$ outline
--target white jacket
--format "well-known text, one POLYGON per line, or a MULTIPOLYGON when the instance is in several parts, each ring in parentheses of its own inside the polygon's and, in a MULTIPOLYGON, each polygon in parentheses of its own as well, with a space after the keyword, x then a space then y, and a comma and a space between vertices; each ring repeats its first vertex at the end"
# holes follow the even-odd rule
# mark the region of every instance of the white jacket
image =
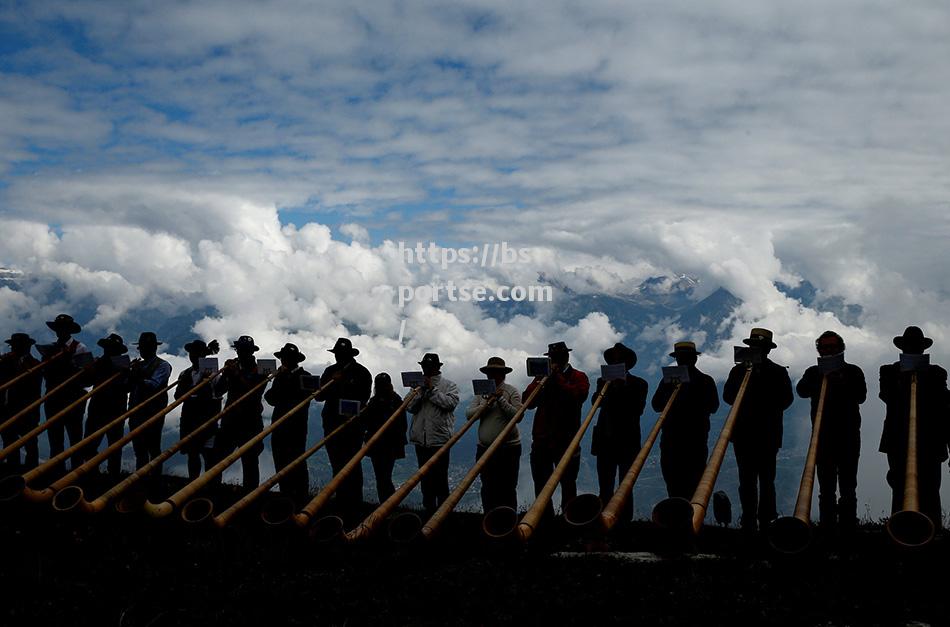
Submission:
POLYGON ((413 415, 410 430, 410 440, 412 444, 428 447, 437 447, 445 443, 453 434, 455 419, 453 411, 459 402, 459 391, 456 384, 440 375, 431 376, 432 388, 422 388, 419 395, 409 404, 408 411, 413 415))

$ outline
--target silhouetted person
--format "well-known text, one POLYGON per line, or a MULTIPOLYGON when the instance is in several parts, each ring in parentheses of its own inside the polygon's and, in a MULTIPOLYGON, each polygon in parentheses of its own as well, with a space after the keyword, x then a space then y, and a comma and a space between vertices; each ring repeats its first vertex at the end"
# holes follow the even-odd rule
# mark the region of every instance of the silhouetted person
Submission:
MULTIPOLYGON (((753 328, 748 339, 742 341, 751 347, 761 349, 762 363, 754 365, 739 412, 736 417, 731 439, 738 469, 740 502, 742 509, 740 524, 744 531, 756 531, 756 522, 764 529, 776 516, 775 478, 777 454, 782 445, 783 427, 783 413, 793 402, 791 383, 786 368, 768 360, 767 355, 775 346, 770 329, 753 328)), ((734 403, 746 369, 745 364, 738 364, 731 370, 723 391, 723 400, 730 405, 734 403)))
MULTIPOLYGON (((506 375, 512 371, 500 357, 492 357, 479 370, 495 382, 496 390, 492 396, 480 395, 473 398, 465 414, 469 419, 494 397, 495 401, 480 417, 476 453, 476 461, 480 458, 522 406, 521 392, 516 388, 505 382, 506 375)), ((506 506, 518 510, 517 487, 522 448, 518 429, 516 425, 509 433, 504 442, 495 452, 480 473, 482 510, 486 513, 499 506, 506 506)))
MULTIPOLYGON (((587 375, 573 368, 569 362, 569 353, 572 349, 568 348, 564 342, 549 343, 547 354, 551 365, 551 374, 543 389, 528 406, 528 409, 538 408, 533 418, 530 462, 535 494, 538 495, 554 470, 580 426, 582 408, 591 388, 587 375)), ((576 495, 576 481, 580 464, 580 447, 578 447, 560 481, 562 497, 562 510, 576 495)), ((523 400, 527 399, 539 383, 537 379, 529 384, 523 394, 523 400)), ((549 506, 548 512, 553 515, 553 510, 549 506)))
MULTIPOLYGON (((37 372, 22 379, 0 394, 0 422, 4 422, 41 397, 42 374, 37 372)), ((14 333, 6 342, 11 347, 11 353, 6 354, 0 364, 3 373, 0 377, 0 383, 8 381, 41 363, 31 353, 32 346, 36 343, 27 333, 14 333)), ((40 420, 40 410, 38 406, 20 418, 0 434, 5 448, 37 426, 40 420)), ((34 438, 23 446, 25 457, 23 467, 27 470, 34 468, 38 465, 38 438, 34 438)), ((20 452, 18 451, 7 458, 8 463, 19 466, 21 462, 20 452)))
MULTIPOLYGON (((171 364, 157 356, 157 348, 164 342, 158 341, 155 332, 142 332, 136 345, 140 358, 132 362, 129 378, 130 389, 129 396, 129 408, 136 407, 167 386, 172 373, 171 364)), ((136 460, 136 468, 141 468, 161 454, 161 438, 165 420, 164 416, 152 422, 139 436, 134 438, 132 442, 136 460)), ((130 431, 141 425, 168 405, 168 393, 164 392, 146 403, 128 418, 130 431)), ((160 465, 154 472, 156 476, 162 474, 160 465)))
MULTIPOLYGON (((88 413, 85 428, 85 438, 104 427, 126 412, 128 408, 129 376, 129 369, 123 366, 121 376, 88 400, 88 413)), ((121 370, 112 361, 112 357, 119 357, 129 352, 122 337, 114 333, 97 341, 97 345, 103 349, 102 358, 96 361, 84 377, 84 384, 95 389, 101 386, 103 382, 121 370)), ((110 475, 117 476, 121 469, 122 450, 117 450, 107 458, 107 470, 110 475)), ((124 437, 124 421, 108 429, 105 435, 109 446, 124 437)), ((83 454, 85 459, 90 459, 96 456, 103 435, 84 446, 83 454)))
MULTIPOLYGON (((396 460, 405 458, 406 436, 408 425, 406 413, 404 409, 400 414, 368 452, 373 468, 378 499, 381 504, 395 492, 392 476, 396 460)), ((362 416, 364 428, 364 442, 374 436, 384 423, 401 405, 403 398, 395 392, 390 376, 386 373, 378 373, 374 379, 375 389, 362 416)))
MULTIPOLYGON (((645 380, 628 372, 624 380, 616 380, 611 383, 601 403, 597 422, 593 430, 591 452, 597 459, 597 469, 601 502, 606 505, 612 497, 615 490, 629 469, 641 446, 640 419, 646 404, 648 385, 645 380)), ((603 353, 606 364, 623 364, 626 370, 633 368, 637 362, 637 355, 633 350, 621 343, 617 343, 603 353)), ((619 521, 632 521, 634 505, 631 491, 619 516, 619 521)), ((600 392, 606 382, 599 376, 596 382, 596 393, 600 392)))
MULTIPOLYGON (((457 385, 443 376, 441 370, 442 363, 436 353, 426 353, 419 363, 422 367, 424 379, 420 392, 410 404, 407 410, 413 415, 410 427, 410 440, 415 446, 418 466, 422 467, 452 435, 455 421, 454 410, 459 402, 459 391, 457 385)), ((421 481, 424 509, 431 514, 449 495, 448 477, 449 455, 448 451, 421 481)))
MULTIPOLYGON (((339 338, 332 349, 327 349, 334 354, 335 363, 325 369, 321 379, 321 385, 335 377, 339 379, 316 399, 323 401, 322 418, 324 434, 328 434, 351 418, 340 413, 339 400, 359 401, 361 409, 371 397, 373 378, 369 371, 354 359, 361 352, 353 347, 349 338, 339 338)), ((359 421, 354 421, 328 441, 326 447, 334 476, 338 473, 362 447, 362 431, 359 421)), ((356 513, 362 501, 362 466, 358 464, 336 491, 335 499, 345 517, 356 513)))
MULTIPOLYGON (((938 365, 930 364, 917 372, 917 460, 919 503, 920 511, 930 517, 936 529, 940 530, 942 520, 939 490, 941 481, 941 463, 948 458, 947 443, 947 371, 938 365)), ((909 406, 912 371, 901 371, 900 361, 880 367, 880 398, 886 403, 886 413, 879 450, 887 455, 888 464, 887 481, 892 490, 892 513, 902 510, 907 456, 909 406)), ((894 344, 906 355, 922 355, 933 343, 917 326, 909 326, 901 336, 893 338, 894 344)))
MULTIPOLYGON (((263 430, 263 408, 262 399, 265 389, 261 387, 222 417, 219 429, 216 435, 213 455, 215 464, 234 451, 263 430)), ((266 375, 259 373, 254 353, 259 350, 252 337, 244 335, 238 338, 231 346, 237 354, 237 359, 229 359, 212 385, 217 396, 227 395, 225 407, 233 405, 248 392, 266 379, 266 375)), ((259 457, 263 449, 263 443, 258 443, 241 456, 243 488, 252 489, 260 484, 259 457)), ((215 483, 221 482, 219 477, 215 483)))
MULTIPOLYGON (((817 455, 817 476, 819 484, 819 524, 828 531, 840 525, 841 530, 848 533, 855 529, 857 522, 857 503, 856 494, 858 463, 860 451, 860 406, 867 398, 867 388, 863 371, 858 366, 843 362, 841 367, 826 374, 827 383, 817 455), (836 486, 840 494, 840 501, 836 496, 836 486)), ((807 368, 795 389, 801 398, 811 398, 811 419, 814 424, 819 402, 822 376, 818 365, 807 368)), ((843 354, 846 348, 843 339, 834 331, 826 331, 816 339, 816 350, 822 358, 843 354)))
MULTIPOLYGON (((53 360, 43 370, 47 391, 51 390, 81 370, 73 362, 73 356, 89 352, 85 345, 71 337, 81 331, 81 327, 68 314, 60 314, 52 321, 47 321, 47 325, 56 335, 56 340, 50 349, 49 358, 65 350, 66 355, 53 360)), ((64 451, 67 433, 70 445, 77 444, 83 437, 83 419, 87 402, 83 401, 69 411, 66 416, 49 427, 47 431, 50 458, 64 451)), ((46 419, 52 417, 84 395, 85 391, 80 381, 76 380, 43 402, 46 419)), ((71 456, 70 462, 74 469, 83 462, 83 453, 78 451, 71 456)))
MULTIPOLYGON (((719 395, 714 379, 696 368, 697 359, 700 354, 693 341, 675 342, 673 352, 668 355, 676 359, 677 365, 688 368, 688 382, 681 383, 681 388, 661 428, 660 445, 660 461, 662 473, 669 497, 691 499, 706 467, 708 456, 708 435, 710 428, 710 416, 719 409, 719 395)), ((673 382, 661 381, 650 403, 654 411, 662 412, 677 385, 673 382)))
MULTIPOLYGON (((181 416, 179 425, 180 439, 184 439, 222 410, 222 399, 215 392, 212 384, 207 384, 192 395, 188 396, 181 406, 181 416)), ((180 399, 209 377, 211 373, 202 373, 200 367, 200 359, 218 353, 218 343, 214 339, 209 345, 199 338, 184 345, 192 365, 180 373, 174 393, 175 400, 180 399)), ((205 430, 181 449, 182 454, 186 456, 189 481, 201 475, 203 460, 205 470, 214 463, 212 453, 206 444, 218 432, 216 424, 205 430)))
MULTIPOLYGON (((295 344, 288 343, 279 351, 274 353, 281 363, 270 388, 264 395, 265 401, 274 407, 271 420, 272 423, 288 414, 292 409, 312 395, 313 391, 303 388, 301 376, 312 376, 299 365, 306 359, 295 344)), ((275 471, 280 471, 306 450, 310 401, 296 412, 271 433, 271 445, 275 471)), ((294 500, 295 504, 302 505, 309 493, 309 477, 306 462, 294 467, 279 483, 281 494, 294 500)))

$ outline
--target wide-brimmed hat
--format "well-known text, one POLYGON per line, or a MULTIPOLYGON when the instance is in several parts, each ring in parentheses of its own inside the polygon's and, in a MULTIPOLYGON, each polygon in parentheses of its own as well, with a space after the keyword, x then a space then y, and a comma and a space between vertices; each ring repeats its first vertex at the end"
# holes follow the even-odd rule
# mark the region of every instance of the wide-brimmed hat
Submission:
POLYGON ((25 333, 13 333, 9 339, 4 341, 12 347, 17 346, 31 346, 36 344, 35 340, 25 333))
POLYGON ((763 328, 753 328, 750 332, 750 337, 741 341, 750 346, 760 346, 772 348, 777 348, 777 345, 773 341, 773 334, 771 330, 763 328))
POLYGON ((897 336, 893 339, 893 343, 903 351, 909 345, 925 350, 933 345, 933 339, 926 337, 920 328, 916 326, 908 326, 901 336, 897 336))
POLYGON ((296 345, 292 343, 286 343, 280 351, 274 353, 275 356, 280 359, 287 359, 296 361, 298 363, 303 361, 306 359, 305 355, 301 353, 296 345))
POLYGON ((506 366, 505 361, 500 357, 492 357, 488 359, 487 364, 479 369, 483 374, 489 374, 493 371, 501 371, 506 374, 512 372, 512 368, 506 366))
POLYGON ((64 314, 60 314, 52 321, 47 321, 46 324, 51 330, 56 331, 64 330, 70 334, 78 334, 81 330, 81 326, 75 322, 71 315, 64 314))
POLYGON ((354 348, 350 339, 346 338, 339 338, 336 342, 333 348, 327 350, 329 351, 327 352, 348 354, 353 356, 359 355, 360 351, 354 348))
POLYGON ((247 335, 243 335, 233 342, 232 348, 236 350, 243 349, 248 349, 255 352, 261 349, 255 344, 253 337, 247 335))
POLYGON ((628 370, 637 363, 637 356, 634 350, 619 342, 613 346, 605 350, 603 354, 604 358, 607 363, 624 363, 628 370))
POLYGON ((196 354, 200 357, 204 357, 218 352, 218 345, 217 340, 212 340, 211 343, 206 343, 200 339, 195 339, 185 344, 183 348, 188 354, 196 354))
POLYGON ((444 364, 440 360, 438 354, 434 353, 426 353, 421 361, 417 363, 424 368, 428 366, 440 367, 444 364))
POLYGON ((106 337, 98 340, 97 345, 104 349, 107 353, 118 355, 122 355, 128 353, 128 349, 124 343, 123 338, 117 334, 113 333, 106 337))
POLYGON ((698 355, 703 354, 696 350, 696 346, 694 342, 690 341, 681 341, 674 344, 673 352, 669 353, 669 357, 676 357, 680 355, 698 355))
POLYGON ((143 345, 147 345, 158 346, 164 343, 158 340, 156 334, 153 332, 142 332, 139 337, 137 342, 134 343, 135 346, 143 345))
POLYGON ((549 356, 553 353, 558 353, 569 352, 573 350, 573 349, 567 347, 566 343, 562 341, 548 344, 548 351, 543 355, 549 356))

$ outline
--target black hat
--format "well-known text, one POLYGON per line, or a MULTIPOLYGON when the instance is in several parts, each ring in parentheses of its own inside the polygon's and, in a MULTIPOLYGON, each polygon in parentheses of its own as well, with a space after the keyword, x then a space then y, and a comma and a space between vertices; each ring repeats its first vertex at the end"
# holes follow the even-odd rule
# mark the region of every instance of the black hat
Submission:
POLYGON ((694 342, 690 341, 675 342, 673 352, 669 353, 669 356, 674 358, 680 355, 698 355, 703 354, 696 350, 696 346, 694 342))
POLYGON ((430 366, 440 367, 444 364, 440 360, 438 354, 434 353, 426 353, 423 358, 422 361, 418 362, 424 368, 430 366))
POLYGON ((185 344, 183 348, 188 354, 196 354, 200 357, 203 357, 217 353, 219 349, 217 340, 212 340, 211 343, 206 343, 199 338, 185 344))
POLYGON ((287 359, 294 360, 298 363, 303 361, 306 359, 305 355, 301 353, 296 345, 291 343, 286 343, 280 351, 274 353, 275 356, 280 359, 287 359))
POLYGON ((501 370, 506 374, 512 372, 512 368, 506 366, 505 361, 500 357, 492 357, 488 359, 487 364, 479 369, 483 374, 489 374, 493 371, 501 370))
POLYGON ((339 338, 332 349, 328 349, 328 352, 338 353, 339 352, 354 356, 358 355, 360 351, 352 346, 351 340, 347 338, 339 338))
POLYGON ((924 336, 922 330, 916 326, 908 326, 905 330, 902 336, 898 336, 893 339, 894 344, 903 351, 909 345, 912 347, 919 347, 922 351, 933 345, 933 340, 924 336))
POLYGON ((548 351, 543 355, 549 356, 553 353, 565 352, 569 352, 573 350, 567 347, 566 343, 562 341, 548 344, 548 351))
POLYGON ((252 337, 247 335, 243 335, 238 338, 232 345, 235 350, 242 349, 248 349, 254 352, 260 350, 252 337))
POLYGON ((153 332, 142 332, 139 337, 138 341, 134 343, 137 346, 144 344, 157 346, 163 344, 163 342, 158 340, 156 334, 153 332))
POLYGON ((107 354, 122 355, 128 353, 128 349, 125 345, 122 337, 114 333, 113 333, 108 336, 97 341, 97 345, 103 348, 107 354))
POLYGON ((25 333, 13 333, 9 339, 4 342, 12 346, 32 346, 37 342, 25 333))
POLYGON ((750 346, 766 346, 770 348, 777 348, 777 345, 773 341, 773 334, 771 330, 763 328, 753 328, 750 332, 750 337, 741 341, 750 346))
POLYGON ((637 361, 637 356, 634 350, 627 347, 623 344, 618 342, 613 346, 604 351, 603 355, 606 363, 624 363, 627 369, 633 368, 637 361), (618 362, 614 362, 614 359, 619 360, 618 362))
POLYGON ((380 372, 375 376, 374 381, 378 383, 380 382, 393 383, 389 374, 384 372, 380 372))
POLYGON ((76 334, 81 331, 81 327, 70 315, 64 314, 60 314, 52 321, 47 321, 46 324, 51 330, 56 331, 64 330, 70 334, 76 334))

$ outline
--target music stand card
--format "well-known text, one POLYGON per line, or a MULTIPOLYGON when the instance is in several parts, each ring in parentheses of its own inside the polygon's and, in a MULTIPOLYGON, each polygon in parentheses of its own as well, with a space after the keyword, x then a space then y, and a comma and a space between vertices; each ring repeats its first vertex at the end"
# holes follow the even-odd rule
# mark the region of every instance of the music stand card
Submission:
POLYGON ((930 360, 929 361, 930 354, 908 354, 900 353, 900 368, 902 372, 915 371, 921 370, 929 366, 930 360))
POLYGON ((219 367, 219 362, 217 357, 201 357, 198 361, 199 374, 204 375, 211 375, 218 371, 219 367))
POLYGON ((548 358, 544 357, 527 358, 526 365, 528 377, 542 377, 550 375, 550 362, 548 358))
POLYGON ((300 386, 302 390, 310 392, 316 392, 320 386, 320 377, 315 375, 300 375, 300 386))
POLYGON ((606 381, 615 380, 622 380, 626 379, 627 372, 624 364, 610 364, 601 366, 601 378, 606 381))
POLYGON ((356 400, 340 399, 338 410, 340 416, 352 416, 356 415, 360 412, 361 406, 360 401, 356 400))
POLYGON ((121 370, 130 368, 131 361, 128 355, 119 355, 110 357, 111 362, 114 368, 121 370))
POLYGON ((845 364, 843 352, 838 354, 829 356, 820 356, 816 359, 820 374, 828 374, 842 368, 845 364))
POLYGON ((83 353, 79 353, 74 355, 72 359, 73 365, 78 368, 83 368, 93 363, 94 359, 93 355, 87 351, 83 353))
POLYGON ((734 346, 734 362, 738 364, 742 363, 756 365, 761 364, 763 361, 762 351, 758 347, 744 346, 734 346))
POLYGON ((424 382, 424 373, 420 371, 412 371, 410 372, 402 372, 401 375, 403 386, 409 388, 421 387, 424 382))
POLYGON ((668 383, 689 383, 689 370, 687 366, 678 366, 667 366, 662 368, 663 378, 663 382, 668 383))
POLYGON ((491 379, 477 379, 472 381, 474 395, 479 396, 488 396, 492 394, 496 391, 496 382, 491 379))
POLYGON ((257 366, 258 374, 266 376, 273 374, 277 371, 277 359, 257 359, 257 366))

